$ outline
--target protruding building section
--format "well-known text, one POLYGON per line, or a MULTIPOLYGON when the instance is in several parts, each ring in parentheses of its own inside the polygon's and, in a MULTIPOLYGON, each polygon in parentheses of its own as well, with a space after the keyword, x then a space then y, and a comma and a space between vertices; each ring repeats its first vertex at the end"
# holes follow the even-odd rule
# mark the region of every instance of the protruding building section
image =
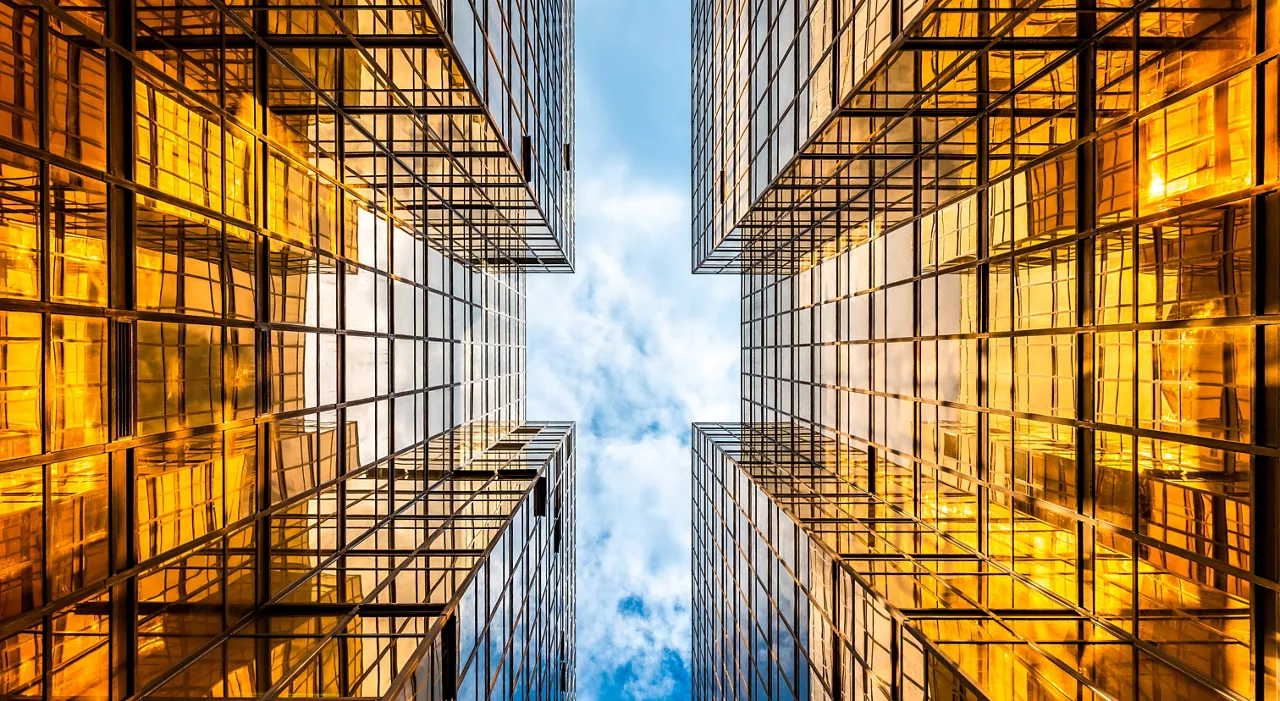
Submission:
POLYGON ((1077 4, 818 0, 748 4, 703 0, 694 3, 694 268, 742 275, 742 412, 738 424, 703 428, 695 461, 697 674, 699 698, 1261 699, 1278 697, 1280 454, 1280 109, 1280 7, 1274 0, 1077 4))
POLYGON ((951 0, 814 0, 758 5, 718 0, 694 2, 693 59, 693 268, 699 272, 801 269, 852 246, 906 227, 920 229, 940 246, 936 256, 921 254, 924 267, 986 256, 1003 246, 1065 238, 1264 187, 1276 180, 1275 95, 1267 91, 1270 50, 1279 40, 1265 0, 1218 3, 1094 3, 1048 8, 1032 3, 992 6, 951 0))
MULTIPOLYGON (((895 476, 877 476, 879 465, 817 432, 789 425, 699 424, 694 426, 694 699, 1031 698, 1226 698, 1224 691, 1254 683, 1248 634, 1249 601, 1235 591, 1216 594, 1194 574, 1150 566, 1149 560, 1170 555, 1153 548, 1136 569, 1123 537, 1098 532, 1089 570, 1078 569, 1072 533, 1011 500, 988 502, 983 522, 963 480, 943 478, 913 485, 895 476), (1142 622, 1143 639, 1122 633, 1135 616, 1142 622), (866 486, 877 481, 894 487, 877 491, 866 486), (975 547, 982 538, 992 547, 975 547)), ((1046 458, 1027 450, 1001 457, 1046 471, 1065 484, 1070 460, 1046 458)), ((1175 488, 1167 486, 1149 491, 1149 511, 1171 520, 1177 512, 1175 488)), ((1206 521, 1217 506, 1203 496, 1206 521)), ((1222 498, 1227 510, 1239 503, 1222 498)))
POLYGON ((531 424, 525 414, 526 275, 572 269, 572 0, 440 1, 403 5, 287 2, 229 5, 212 0, 0 0, 0 522, 0 697, 31 699, 322 698, 573 699, 574 469, 572 424, 531 424))

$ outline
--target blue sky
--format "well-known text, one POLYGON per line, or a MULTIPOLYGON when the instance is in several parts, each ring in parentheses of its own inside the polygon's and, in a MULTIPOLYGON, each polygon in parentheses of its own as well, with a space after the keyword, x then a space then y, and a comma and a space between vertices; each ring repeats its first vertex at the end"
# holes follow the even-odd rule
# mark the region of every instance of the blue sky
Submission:
POLYGON ((695 420, 731 420, 738 415, 738 290, 736 278, 689 275, 689 9, 687 0, 577 0, 577 274, 570 276, 530 276, 528 310, 529 418, 578 421, 578 693, 582 700, 689 699, 690 491, 689 424, 695 420))

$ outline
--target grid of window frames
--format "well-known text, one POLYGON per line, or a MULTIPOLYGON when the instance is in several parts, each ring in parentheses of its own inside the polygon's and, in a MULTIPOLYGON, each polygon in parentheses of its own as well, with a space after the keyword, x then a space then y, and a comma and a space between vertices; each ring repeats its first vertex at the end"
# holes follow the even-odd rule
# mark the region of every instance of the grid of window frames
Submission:
MULTIPOLYGON (((693 264, 698 272, 739 271, 788 259, 796 270, 873 233, 880 234, 991 181, 1006 178, 1010 191, 992 195, 991 210, 1028 199, 1015 183, 1017 170, 1046 189, 1071 198, 1078 175, 1090 177, 1089 218, 1060 224, 1084 230, 1230 192, 1257 188, 1275 180, 1274 110, 1265 109, 1278 22, 1263 2, 1208 3, 1196 1, 1089 3, 1078 10, 1029 2, 989 8, 960 0, 926 3, 903 0, 702 0, 694 6, 694 233, 693 264), (1233 133, 1219 144, 1207 137, 1216 113, 1223 120, 1213 133, 1233 133), (1192 122, 1193 139, 1178 131, 1192 122), (1223 92, 1212 102, 1214 84, 1223 92)), ((1053 202, 1039 201, 1040 218, 1053 216, 1053 202)))
MULTIPOLYGON (((915 623, 908 625, 900 606, 911 603, 911 587, 895 587, 881 595, 874 585, 887 568, 855 569, 844 558, 864 547, 863 557, 891 552, 886 546, 896 534, 860 530, 849 515, 874 516, 879 509, 829 465, 814 460, 814 447, 778 430, 741 424, 695 424, 693 438, 693 698, 697 701, 716 699, 807 699, 925 698, 976 699, 979 692, 915 623)), ((1077 622, 1057 620, 1044 624, 1045 635, 1061 634, 1077 622)), ((967 620, 977 638, 982 639, 982 626, 967 620)), ((1014 662, 1008 668, 1026 674, 1027 665, 1014 662)), ((970 647, 966 654, 981 652, 981 647, 970 647)))
MULTIPOLYGON (((743 422, 821 431, 856 488, 932 539, 892 557, 942 577, 956 553, 979 559, 983 583, 994 573, 1015 579, 1023 592, 998 617, 1032 609, 1083 616, 1100 642, 1116 640, 1121 646, 1085 646, 1091 655, 1123 648, 1105 669, 1083 664, 1078 650, 1023 635, 1057 673, 1116 698, 1273 697, 1276 683, 1277 489, 1280 286, 1274 259, 1280 249, 1279 6, 1274 2, 1158 2, 1070 5, 1029 2, 996 7, 966 2, 935 2, 918 9, 891 2, 885 50, 837 52, 853 64, 852 88, 830 118, 761 194, 727 220, 738 238, 712 251, 695 224, 695 265, 743 274, 743 422)), ((1005 662, 967 651, 953 658, 984 694, 1006 691, 1005 662)), ((855 45, 881 46, 879 24, 854 19, 855 45)), ((704 140, 733 132, 735 121, 722 117, 694 127, 704 140)), ((709 44, 694 53, 741 66, 726 44, 709 44)), ((695 215, 708 171, 695 155, 695 215)), ((694 16, 720 18, 709 1, 694 16)))
MULTIPOLYGON (((521 74, 522 91, 478 93, 460 67, 453 38, 438 31, 459 4, 270 6, 232 11, 219 2, 29 1, 0 2, 0 511, 7 525, 0 588, 0 695, 30 698, 87 697, 380 695, 452 602, 441 587, 474 569, 475 555, 432 554, 438 532, 483 551, 486 535, 452 535, 454 511, 505 520, 536 475, 453 478, 478 462, 524 459, 530 440, 565 445, 566 426, 545 428, 524 423, 524 270, 568 270, 572 262, 566 88, 571 79, 571 3, 506 3, 503 70, 521 74), (537 122, 537 149, 497 135, 520 133, 537 122)), ((558 567, 541 592, 573 585, 558 567)), ((527 599, 571 606, 571 593, 527 599)), ((494 67, 484 84, 504 83, 494 67)))
POLYGON ((868 52, 884 51, 885 41, 862 36, 861 32, 887 33, 889 0, 864 0, 860 5, 850 0, 700 0, 693 3, 692 111, 693 115, 693 268, 710 272, 732 263, 744 244, 738 224, 769 185, 831 117, 840 97, 851 91, 854 63, 869 60, 868 52), (855 4, 860 13, 855 24, 855 4))
MULTIPOLYGON (((489 105, 492 121, 484 126, 483 137, 478 139, 471 124, 451 138, 451 146, 462 136, 462 152, 481 171, 506 167, 494 159, 492 150, 504 150, 513 157, 516 170, 486 177, 515 188, 509 198, 515 211, 505 215, 524 224, 515 230, 497 229, 493 235, 501 241, 514 234, 513 257, 526 266, 534 263, 553 270, 571 268, 574 260, 574 236, 572 158, 574 101, 573 44, 574 21, 573 0, 429 0, 442 20, 456 60, 454 81, 466 82, 485 105, 489 105), (519 215, 520 208, 533 208, 535 216, 519 215), (525 185, 532 199, 520 190, 525 185)), ((481 206, 470 214, 482 217, 488 213, 481 206)))

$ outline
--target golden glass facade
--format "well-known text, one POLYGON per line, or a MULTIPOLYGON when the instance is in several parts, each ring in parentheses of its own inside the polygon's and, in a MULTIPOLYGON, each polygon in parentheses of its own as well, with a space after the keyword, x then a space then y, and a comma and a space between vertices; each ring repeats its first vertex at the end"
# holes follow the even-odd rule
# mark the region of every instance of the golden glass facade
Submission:
POLYGON ((694 4, 693 264, 696 271, 737 273, 742 279, 742 413, 739 424, 703 425, 695 433, 694 698, 1280 699, 1278 638, 1280 399, 1280 6, 1273 1, 1027 2, 864 0, 702 0, 694 4))
POLYGON ((574 696, 574 431, 570 423, 530 423, 525 416, 525 275, 572 270, 572 2, 440 0, 408 4, 227 4, 202 0, 6 0, 0 3, 0 676, 0 697, 33 699, 250 698, 560 699, 574 696))

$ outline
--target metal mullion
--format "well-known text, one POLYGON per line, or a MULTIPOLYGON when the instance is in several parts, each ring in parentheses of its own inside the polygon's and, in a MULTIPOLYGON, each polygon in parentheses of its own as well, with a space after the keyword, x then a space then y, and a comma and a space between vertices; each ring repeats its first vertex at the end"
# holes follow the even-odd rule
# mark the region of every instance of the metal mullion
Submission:
POLYGON ((1075 333, 1076 351, 1076 416, 1088 424, 1076 429, 1076 566, 1077 578, 1076 605, 1095 615, 1095 602, 1089 599, 1095 579, 1095 529, 1083 519, 1095 516, 1095 435, 1091 423, 1095 415, 1094 335, 1091 329, 1095 325, 1096 181, 1096 141, 1092 138, 1096 127, 1096 45, 1087 41, 1097 35, 1097 21, 1093 0, 1086 0, 1084 11, 1077 13, 1078 37, 1086 41, 1077 55, 1076 105, 1077 139, 1083 139, 1076 152, 1077 231, 1092 232, 1076 241, 1075 248, 1076 271, 1075 290, 1077 308, 1074 322, 1085 331, 1075 333))
MULTIPOLYGON (((40 603, 47 609, 51 598, 50 555, 50 508, 52 504, 52 463, 47 462, 41 466, 41 510, 40 519, 41 571, 40 575, 41 589, 40 603)), ((41 313, 40 317, 41 339, 41 360, 40 377, 45 379, 37 390, 41 420, 40 443, 42 456, 48 453, 49 447, 48 437, 52 427, 48 410, 49 395, 45 388, 53 383, 48 381, 51 371, 49 355, 52 347, 52 338, 50 333, 51 321, 50 315, 41 313)), ((41 617, 41 678, 52 677, 53 666, 52 611, 46 611, 41 617)), ((42 683, 41 688, 41 698, 45 701, 50 701, 52 684, 42 683)), ((40 227, 44 241, 48 240, 47 232, 48 218, 43 215, 40 227)), ((43 290, 47 290, 47 264, 40 266, 43 290)), ((47 164, 41 163, 43 189, 47 191, 47 164)), ((41 252, 47 251, 47 244, 42 243, 41 252)), ((42 298, 47 298, 47 293, 42 293, 42 298)))
MULTIPOLYGON (((272 408, 271 350, 272 346, 270 248, 265 227, 268 220, 270 174, 266 139, 270 103, 268 59, 260 43, 255 42, 252 52, 253 61, 254 131, 249 136, 253 141, 255 215, 253 240, 255 248, 257 297, 255 314, 257 325, 255 333, 256 353, 257 416, 270 415, 272 408)), ((259 464, 254 522, 255 570, 254 612, 250 614, 254 633, 269 634, 267 622, 255 615, 270 598, 271 544, 270 485, 274 452, 271 448, 272 430, 278 423, 264 421, 258 425, 256 451, 259 464)), ((255 691, 262 693, 270 682, 271 652, 267 639, 255 638, 254 655, 258 669, 263 670, 256 678, 255 691)), ((257 7, 252 13, 252 24, 264 35, 267 30, 266 10, 257 7)), ((221 17, 225 37, 226 18, 224 13, 221 17)), ((228 637, 238 629, 227 629, 228 637)))
MULTIPOLYGON (((108 7, 108 32, 115 45, 107 52, 108 134, 108 173, 124 182, 134 182, 134 129, 136 114, 134 98, 135 67, 130 59, 117 49, 132 50, 134 10, 131 0, 112 0, 108 7)), ((132 190, 113 184, 109 190, 108 212, 109 220, 109 301, 112 309, 134 309, 134 247, 135 198, 132 190)), ((109 540, 111 551, 111 571, 115 573, 128 569, 136 560, 133 528, 136 521, 135 476, 132 449, 110 453, 109 472, 109 540)), ((132 695, 137 654, 136 580, 131 577, 110 586, 110 653, 113 668, 111 698, 118 701, 132 695)), ((134 338, 128 323, 110 323, 109 380, 114 382, 115 400, 111 402, 112 439, 133 435, 132 408, 134 338)))
MULTIPOLYGON (((1280 529, 1280 459, 1255 456, 1250 473, 1250 557, 1253 573, 1271 582, 1280 578, 1277 533, 1280 529)), ((1251 311, 1255 316, 1274 313, 1280 305, 1280 289, 1275 280, 1276 257, 1280 250, 1280 194, 1254 196, 1251 209, 1252 279, 1251 311)), ((1253 403, 1253 444, 1280 447, 1280 327, 1268 324, 1255 327, 1254 387, 1258 388, 1253 403)), ((1280 646, 1277 641, 1280 624, 1280 598, 1275 589, 1253 583, 1251 587, 1251 660, 1254 672, 1253 691, 1254 698, 1275 698, 1280 692, 1280 672, 1277 668, 1280 646)), ((1266 105, 1277 97, 1267 95, 1268 83, 1264 63, 1252 67, 1254 92, 1253 129, 1253 184, 1264 182, 1268 163, 1267 126, 1277 118, 1266 105)), ((1267 50, 1268 13, 1280 11, 1263 3, 1253 3, 1254 50, 1259 55, 1267 50)))
MULTIPOLYGON (((331 246, 331 250, 339 250, 341 257, 336 265, 339 273, 335 282, 335 319, 338 332, 335 336, 337 399, 340 407, 336 409, 338 427, 347 425, 346 396, 346 332, 347 328, 346 307, 346 260, 352 257, 346 246, 347 231, 346 210, 347 197, 345 187, 347 177, 345 132, 349 118, 345 111, 348 92, 340 82, 333 96, 335 126, 334 133, 336 194, 339 227, 335 234, 338 238, 331 246)), ((340 552, 346 552, 350 548, 348 525, 347 501, 349 497, 347 489, 348 478, 353 476, 353 468, 348 463, 347 431, 339 429, 335 438, 338 447, 335 457, 339 477, 335 486, 338 513, 336 529, 340 552)), ((333 565, 339 582, 345 581, 347 574, 345 556, 340 556, 333 565)), ((346 69, 346 51, 340 49, 337 53, 337 76, 344 76, 346 69)), ((345 588, 339 588, 339 601, 347 601, 345 588)), ((341 644, 339 656, 345 657, 347 645, 341 644)), ((341 679, 342 689, 347 692, 349 680, 341 679)), ((345 674, 346 662, 344 658, 342 666, 345 674)), ((388 481, 392 480, 391 471, 388 471, 388 481)), ((377 411, 375 403, 374 414, 377 422, 377 411)))
MULTIPOLYGON (((980 113, 976 121, 977 126, 976 163, 975 214, 977 245, 977 262, 972 268, 975 272, 977 293, 976 340, 978 361, 977 366, 977 401, 979 408, 975 413, 977 434, 975 474, 976 520, 977 551, 984 555, 989 552, 987 490, 989 453, 990 407, 988 384, 990 353, 989 325, 990 289, 989 240, 990 232, 988 192, 986 185, 989 179, 990 119, 986 112, 989 106, 989 53, 981 52, 977 59, 977 103, 980 113)), ((986 14, 980 16, 980 30, 985 32, 986 14)))
MULTIPOLYGON (((1280 528, 1280 516, 1277 512, 1277 505, 1280 501, 1280 478, 1277 474, 1280 464, 1275 458, 1255 458, 1251 474, 1251 518, 1250 529, 1252 572, 1273 582, 1280 576, 1280 564, 1277 560, 1277 533, 1280 528)), ((1273 698, 1278 690, 1276 661, 1280 651, 1276 634, 1280 617, 1277 603, 1280 598, 1274 589, 1254 583, 1251 587, 1251 635, 1255 698, 1273 698)), ((1276 445, 1277 388, 1280 384, 1280 327, 1268 326, 1259 328, 1259 338, 1266 363, 1255 363, 1255 370, 1265 389, 1255 404, 1255 418, 1261 418, 1254 442, 1276 445)))

